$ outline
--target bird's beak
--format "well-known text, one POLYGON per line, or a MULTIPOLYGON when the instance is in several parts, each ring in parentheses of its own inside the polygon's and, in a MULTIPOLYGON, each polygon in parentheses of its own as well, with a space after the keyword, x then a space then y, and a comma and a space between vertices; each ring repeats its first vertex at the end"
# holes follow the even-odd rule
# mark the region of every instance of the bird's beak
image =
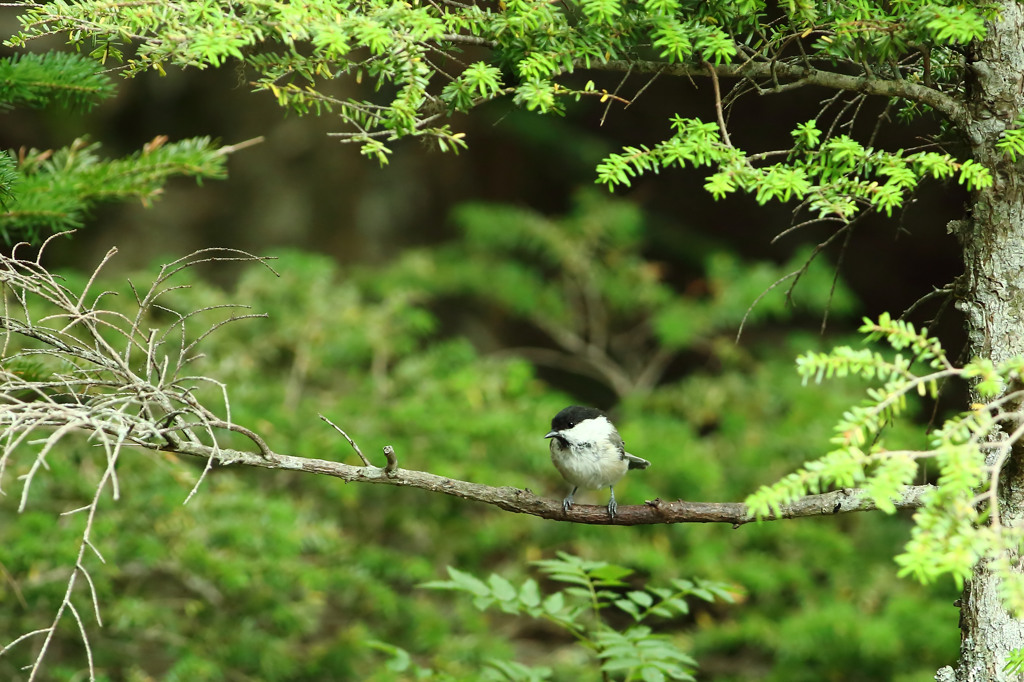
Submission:
POLYGON ((559 434, 555 431, 551 431, 545 435, 544 438, 546 439, 550 438, 555 437, 559 434))

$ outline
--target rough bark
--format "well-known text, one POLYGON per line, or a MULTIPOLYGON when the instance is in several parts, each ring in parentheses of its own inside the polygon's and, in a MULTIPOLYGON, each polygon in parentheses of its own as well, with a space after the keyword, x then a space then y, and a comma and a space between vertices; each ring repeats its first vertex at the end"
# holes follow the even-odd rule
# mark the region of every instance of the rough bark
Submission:
MULTIPOLYGON (((973 47, 968 66, 967 118, 963 131, 971 147, 973 158, 993 171, 994 185, 973 195, 967 220, 955 227, 964 251, 965 271, 958 289, 960 296, 958 307, 965 313, 972 354, 998 362, 1024 353, 1024 188, 1022 184, 1023 162, 1013 163, 995 145, 1003 131, 1013 123, 1024 107, 1024 12, 1016 0, 999 1, 1002 17, 989 26, 987 38, 973 47)), ((961 602, 961 654, 954 676, 958 682, 1018 679, 1018 675, 1008 675, 1002 671, 1008 652, 1024 646, 1024 622, 1012 618, 1001 605, 997 582, 986 564, 979 565, 965 588, 961 602)), ((1004 525, 1017 526, 1024 522, 1024 468, 1019 451, 1004 469, 1001 479, 1001 519, 1004 525)), ((936 679, 953 679, 953 670, 943 669, 936 679)))

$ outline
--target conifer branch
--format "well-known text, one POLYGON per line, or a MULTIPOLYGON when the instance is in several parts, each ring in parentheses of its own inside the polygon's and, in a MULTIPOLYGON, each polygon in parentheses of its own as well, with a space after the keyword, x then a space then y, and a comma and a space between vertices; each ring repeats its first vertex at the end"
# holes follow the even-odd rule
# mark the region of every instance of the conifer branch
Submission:
POLYGON ((0 59, 0 101, 6 106, 26 106, 38 108, 53 105, 57 105, 72 109, 89 110, 100 101, 114 95, 116 90, 113 80, 102 72, 102 66, 92 59, 73 53, 50 52, 41 54, 22 54, 0 59))
MULTIPOLYGON (((782 62, 759 62, 749 61, 742 63, 725 63, 712 66, 714 74, 721 78, 741 78, 754 81, 759 93, 772 93, 803 86, 814 86, 886 97, 895 97, 928 105, 957 124, 966 120, 966 110, 958 100, 932 88, 905 80, 850 75, 782 62), (772 81, 772 85, 763 87, 755 83, 764 80, 772 81)), ((599 69, 613 71, 632 71, 637 73, 692 77, 708 77, 708 66, 704 64, 668 63, 657 61, 611 60, 601 64, 599 69)), ((576 60, 576 68, 585 68, 581 60, 576 60)))
POLYGON ((99 145, 81 137, 64 148, 56 150, 22 150, 14 174, 16 189, 14 197, 0 208, 0 236, 9 242, 80 227, 87 212, 101 202, 137 199, 147 205, 160 195, 165 184, 174 176, 193 177, 200 183, 205 179, 220 179, 226 176, 227 155, 255 143, 259 139, 218 148, 211 139, 203 137, 170 142, 166 136, 157 136, 136 153, 121 158, 104 160, 99 153, 99 145))

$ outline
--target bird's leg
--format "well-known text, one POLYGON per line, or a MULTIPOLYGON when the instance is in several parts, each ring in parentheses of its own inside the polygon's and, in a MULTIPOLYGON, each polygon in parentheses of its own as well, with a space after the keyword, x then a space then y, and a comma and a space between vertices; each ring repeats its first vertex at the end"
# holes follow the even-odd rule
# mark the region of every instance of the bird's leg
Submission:
POLYGON ((610 499, 607 508, 610 515, 613 519, 616 515, 617 507, 617 503, 615 499, 613 486, 609 486, 610 494, 610 499))
POLYGON ((574 501, 574 493, 578 490, 578 486, 574 486, 570 493, 564 498, 562 504, 564 512, 568 512, 572 508, 574 501))

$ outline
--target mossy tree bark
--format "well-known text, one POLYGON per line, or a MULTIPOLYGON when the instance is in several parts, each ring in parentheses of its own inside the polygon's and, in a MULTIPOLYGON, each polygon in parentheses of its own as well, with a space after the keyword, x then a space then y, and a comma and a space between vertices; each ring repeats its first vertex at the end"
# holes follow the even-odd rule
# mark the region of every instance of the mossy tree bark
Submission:
MULTIPOLYGON (((969 55, 966 118, 962 126, 974 159, 992 170, 994 185, 972 195, 968 218, 957 229, 965 257, 965 271, 958 289, 960 299, 957 306, 965 313, 971 354, 999 362, 1024 353, 1024 160, 1013 161, 995 146, 1004 130, 1011 126, 1024 108, 1024 12, 1016 0, 999 1, 1002 19, 989 25, 986 39, 974 45, 969 55)), ((1024 621, 1013 618, 1002 606, 998 583, 987 564, 981 563, 966 586, 961 601, 961 655, 954 675, 957 682, 1020 679, 1003 671, 1008 653, 1024 646, 1024 621)), ((1024 524, 1024 456, 1018 451, 1002 472, 999 518, 1004 527, 1024 524)), ((951 679, 948 668, 937 679, 951 679)))

